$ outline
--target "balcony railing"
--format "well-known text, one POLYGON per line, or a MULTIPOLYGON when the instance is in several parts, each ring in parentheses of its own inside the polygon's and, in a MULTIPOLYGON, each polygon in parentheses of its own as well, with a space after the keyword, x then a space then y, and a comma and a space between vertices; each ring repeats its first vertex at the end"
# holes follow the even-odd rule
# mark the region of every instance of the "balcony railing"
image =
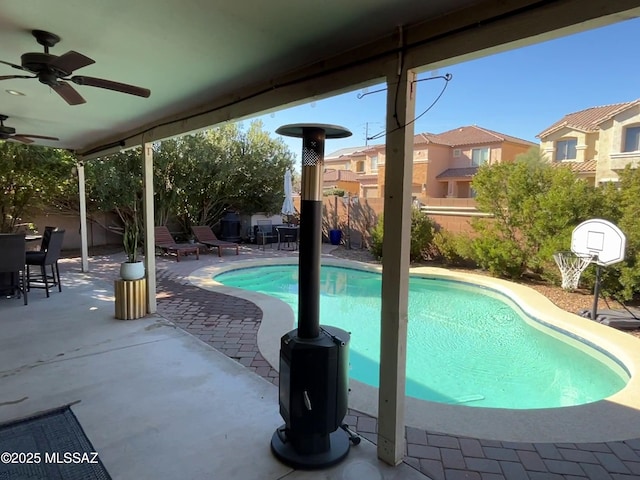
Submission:
POLYGON ((637 168, 640 164, 640 151, 636 151, 632 152, 624 152, 610 153, 610 162, 612 170, 623 170, 627 165, 631 164, 632 168, 637 168))

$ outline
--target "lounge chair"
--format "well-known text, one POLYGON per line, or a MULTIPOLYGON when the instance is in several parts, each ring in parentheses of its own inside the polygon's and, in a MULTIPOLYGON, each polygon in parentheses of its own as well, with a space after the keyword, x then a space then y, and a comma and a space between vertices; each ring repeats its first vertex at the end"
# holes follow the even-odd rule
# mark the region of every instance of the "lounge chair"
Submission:
POLYGON ((221 257, 221 252, 222 248, 235 248, 237 256, 239 253, 239 245, 234 242, 219 240, 209 226, 193 226, 192 231, 195 237, 198 242, 212 248, 218 248, 218 256, 221 257))
POLYGON ((181 255, 185 255, 191 253, 195 253, 197 259, 199 260, 199 248, 197 245, 184 243, 176 243, 167 227, 165 226, 155 226, 155 246, 163 252, 170 253, 176 253, 178 263, 180 261, 181 255))

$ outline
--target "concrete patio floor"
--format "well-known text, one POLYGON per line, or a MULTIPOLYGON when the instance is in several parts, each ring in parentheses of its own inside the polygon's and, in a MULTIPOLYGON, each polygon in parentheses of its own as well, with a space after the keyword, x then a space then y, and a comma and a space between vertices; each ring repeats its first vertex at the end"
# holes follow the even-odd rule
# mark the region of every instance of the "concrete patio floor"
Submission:
MULTIPOLYGON (((158 315, 132 321, 114 320, 113 279, 117 278, 118 255, 91 260, 91 273, 80 273, 78 260, 61 260, 63 292, 53 291, 49 299, 41 289, 30 292, 28 306, 15 299, 0 299, 0 424, 69 403, 113 479, 298 479, 397 478, 418 479, 427 477, 405 464, 392 468, 377 460, 375 445, 366 440, 352 449, 345 461, 335 467, 321 471, 296 471, 276 460, 270 450, 270 438, 276 428, 283 423, 278 412, 278 391, 274 384, 158 315)), ((201 262, 187 258, 178 264, 172 259, 159 259, 159 263, 186 269, 201 266, 201 262)), ((204 255, 206 261, 217 261, 217 255, 204 255)))
POLYGON ((257 351, 257 334, 262 312, 250 302, 203 290, 189 284, 187 277, 194 270, 207 265, 258 257, 296 255, 296 253, 242 246, 241 255, 201 255, 199 262, 189 257, 178 263, 172 258, 158 258, 158 315, 132 321, 114 320, 113 285, 122 255, 93 258, 89 274, 79 272, 79 259, 62 260, 63 293, 53 292, 48 300, 42 291, 33 291, 26 307, 17 299, 0 299, 0 423, 74 402, 73 410, 113 479, 146 478, 175 478, 274 479, 285 478, 370 479, 470 479, 487 480, 510 479, 640 479, 640 438, 601 443, 519 443, 451 436, 407 426, 407 456, 404 463, 394 468, 377 461, 375 444, 376 419, 352 410, 345 420, 365 438, 340 465, 323 471, 295 471, 275 460, 269 449, 269 438, 282 421, 278 413, 277 374, 257 351))

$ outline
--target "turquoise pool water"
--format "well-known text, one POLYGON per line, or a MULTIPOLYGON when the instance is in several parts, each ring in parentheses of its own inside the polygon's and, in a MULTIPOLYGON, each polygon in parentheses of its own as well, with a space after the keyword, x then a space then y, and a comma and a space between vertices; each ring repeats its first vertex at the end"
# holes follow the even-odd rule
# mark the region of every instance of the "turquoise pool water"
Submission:
MULTIPOLYGON (((437 402, 470 406, 521 409, 544 408, 584 404, 606 398, 623 388, 628 379, 620 367, 606 357, 587 346, 576 347, 534 327, 523 318, 523 314, 498 295, 480 287, 453 281, 412 277, 410 281, 406 392, 409 396, 437 402)), ((381 274, 346 268, 323 266, 321 272, 321 324, 337 326, 351 333, 350 356, 350 378, 378 387, 380 338, 381 274)), ((239 269, 215 276, 215 280, 225 285, 259 292, 276 297, 290 305, 297 317, 297 284, 298 270, 296 264, 239 269)))

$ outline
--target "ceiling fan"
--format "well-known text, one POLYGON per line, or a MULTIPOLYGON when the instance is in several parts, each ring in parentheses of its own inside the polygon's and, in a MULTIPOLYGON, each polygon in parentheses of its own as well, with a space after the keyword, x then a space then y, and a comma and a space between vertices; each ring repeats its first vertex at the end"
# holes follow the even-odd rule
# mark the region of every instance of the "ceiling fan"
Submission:
POLYGON ((40 139, 57 141, 60 139, 55 137, 37 135, 29 134, 15 134, 15 128, 9 127, 4 125, 4 121, 8 119, 8 116, 0 114, 0 140, 12 140, 28 144, 33 142, 32 138, 36 138, 40 139))
POLYGON ((21 78, 28 79, 36 78, 42 83, 50 87, 70 105, 75 105, 86 103, 85 99, 67 82, 106 89, 147 98, 151 95, 148 89, 122 83, 99 78, 84 76, 70 76, 74 71, 95 63, 93 59, 74 51, 69 51, 61 56, 57 56, 49 53, 49 49, 61 40, 59 36, 42 30, 33 30, 32 33, 38 43, 44 47, 44 52, 26 53, 21 56, 21 65, 0 60, 0 63, 34 74, 34 76, 18 75, 12 75, 0 76, 0 80, 21 78))

